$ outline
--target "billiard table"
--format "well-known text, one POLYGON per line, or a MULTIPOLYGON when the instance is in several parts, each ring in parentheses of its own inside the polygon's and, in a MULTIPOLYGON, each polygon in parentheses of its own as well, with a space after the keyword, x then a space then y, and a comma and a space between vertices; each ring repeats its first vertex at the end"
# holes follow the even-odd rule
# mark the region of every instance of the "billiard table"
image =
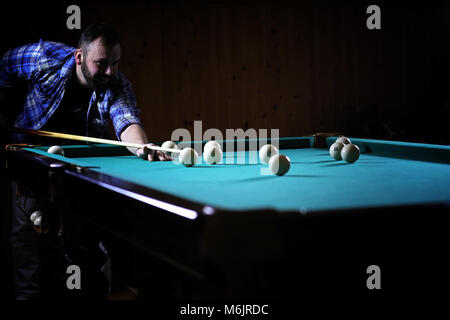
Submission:
MULTIPOLYGON (((175 270, 195 284, 195 295, 202 297, 294 297, 305 294, 309 296, 343 293, 361 296, 388 294, 415 294, 419 289, 433 292, 442 285, 448 271, 447 258, 449 238, 447 227, 450 204, 450 146, 350 138, 361 150, 360 158, 353 164, 331 159, 328 149, 337 137, 317 134, 312 136, 278 139, 279 151, 291 159, 290 171, 282 177, 268 173, 267 165, 258 162, 257 150, 263 144, 277 141, 234 140, 224 141, 224 158, 222 164, 210 165, 200 162, 192 167, 186 167, 174 161, 145 161, 134 156, 124 147, 95 144, 63 146, 65 157, 47 153, 48 146, 7 146, 6 167, 11 179, 32 186, 41 197, 53 202, 65 204, 54 207, 69 208, 78 214, 87 225, 91 225, 175 270), (370 275, 368 266, 377 265, 381 272, 381 289, 368 289, 367 282, 370 275)), ((205 141, 180 142, 181 147, 191 146, 200 151, 205 141)))

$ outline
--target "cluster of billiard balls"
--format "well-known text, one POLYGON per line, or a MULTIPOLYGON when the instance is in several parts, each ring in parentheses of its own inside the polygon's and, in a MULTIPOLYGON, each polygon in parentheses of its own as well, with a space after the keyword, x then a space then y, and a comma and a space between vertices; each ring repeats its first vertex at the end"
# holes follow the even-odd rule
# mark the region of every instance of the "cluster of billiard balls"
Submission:
POLYGON ((276 175, 281 176, 285 174, 289 171, 290 167, 290 158, 283 154, 280 154, 278 150, 275 146, 270 144, 266 144, 261 147, 259 151, 259 158, 262 163, 268 164, 269 168, 272 173, 276 175))
MULTIPOLYGON (((259 158, 261 162, 269 165, 270 171, 274 174, 281 176, 287 173, 290 167, 290 160, 287 156, 280 154, 278 150, 274 145, 266 144, 261 147, 259 151, 259 158)), ((204 145, 203 152, 203 159, 208 165, 213 165, 220 163, 223 158, 223 151, 220 143, 214 140, 210 140, 204 145)), ((186 166, 193 166, 198 160, 198 154, 193 148, 183 148, 178 157, 180 163, 186 166)), ((166 141, 160 147, 171 149, 176 149, 177 145, 171 141, 166 141)))
MULTIPOLYGON (((270 171, 274 174, 281 176, 288 172, 290 165, 290 160, 287 156, 280 154, 278 150, 274 145, 266 144, 259 149, 259 158, 261 162, 269 165, 270 171)), ((210 140, 204 145, 203 152, 203 159, 207 164, 212 165, 220 163, 223 158, 223 151, 220 143, 214 140, 210 140)), ((194 165, 198 160, 198 154, 193 148, 183 148, 178 157, 180 163, 188 167, 194 165)), ((171 141, 166 141, 160 147, 171 149, 176 149, 177 145, 171 141)))
MULTIPOLYGON (((259 158, 262 163, 268 164, 270 171, 276 175, 281 176, 287 173, 290 168, 290 159, 286 155, 280 154, 277 148, 271 144, 266 144, 261 147, 259 151, 259 158)), ((203 156, 204 161, 209 165, 213 165, 221 162, 223 158, 223 153, 222 148, 219 142, 213 140, 207 142, 204 147, 203 156)), ((198 153, 192 148, 184 148, 179 152, 178 159, 180 163, 187 167, 195 165, 198 160, 198 153)), ((47 151, 47 152, 64 156, 64 150, 58 146, 52 146, 47 151)), ((161 146, 162 148, 169 149, 178 149, 178 146, 172 141, 166 141, 161 146)), ((170 156, 176 156, 174 152, 162 151, 170 156)))
MULTIPOLYGON (((290 165, 290 160, 287 156, 280 154, 275 146, 270 144, 266 144, 261 147, 259 151, 259 157, 261 162, 269 165, 270 171, 274 174, 281 176, 288 172, 290 165)), ((203 159, 207 164, 212 165, 220 163, 223 158, 223 151, 220 143, 214 140, 210 140, 204 145, 203 154, 203 159)), ((198 161, 198 153, 193 148, 183 148, 179 155, 179 162, 186 166, 192 166, 198 161)), ((162 144, 163 148, 175 149, 177 146, 173 141, 167 141, 162 144)))
POLYGON ((359 159, 360 153, 360 148, 356 145, 351 143, 350 139, 341 135, 330 147, 329 151, 332 158, 336 160, 343 160, 349 163, 353 163, 359 159))

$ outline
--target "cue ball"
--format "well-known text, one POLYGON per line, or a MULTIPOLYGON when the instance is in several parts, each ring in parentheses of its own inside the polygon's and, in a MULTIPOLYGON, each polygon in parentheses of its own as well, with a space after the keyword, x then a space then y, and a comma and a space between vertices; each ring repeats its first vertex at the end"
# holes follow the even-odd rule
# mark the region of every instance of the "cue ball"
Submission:
POLYGON ((342 160, 341 152, 344 146, 344 144, 340 142, 334 142, 330 147, 329 152, 332 158, 333 158, 336 160, 342 160))
MULTIPOLYGON (((175 142, 171 141, 165 141, 161 146, 162 148, 177 149, 178 149, 177 144, 176 146, 175 142)), ((170 156, 172 156, 172 153, 168 151, 162 151, 166 154, 170 156)))
POLYGON ((348 144, 344 146, 341 152, 342 159, 347 162, 350 163, 354 163, 359 158, 360 154, 360 150, 358 146, 353 144, 348 144))
POLYGON ((198 155, 194 148, 184 148, 180 153, 179 157, 179 161, 185 166, 188 167, 192 166, 197 163, 198 159, 198 155))
POLYGON ((279 153, 277 148, 273 145, 270 144, 266 144, 261 147, 259 151, 259 158, 262 163, 268 163, 271 157, 279 153))
POLYGON ((215 146, 211 146, 207 148, 203 154, 203 158, 205 161, 207 163, 211 165, 219 163, 222 159, 223 155, 221 150, 215 146))
POLYGON ((348 138, 344 136, 340 136, 335 142, 340 142, 344 144, 344 145, 349 144, 351 144, 351 140, 348 138))
POLYGON ((271 157, 269 161, 269 167, 272 173, 277 174, 275 175, 281 176, 288 172, 290 167, 290 158, 282 154, 276 154, 271 157))
POLYGON ((48 148, 47 152, 53 154, 55 154, 63 156, 65 155, 64 152, 64 151, 60 146, 56 146, 56 145, 54 146, 50 146, 52 147, 48 148))

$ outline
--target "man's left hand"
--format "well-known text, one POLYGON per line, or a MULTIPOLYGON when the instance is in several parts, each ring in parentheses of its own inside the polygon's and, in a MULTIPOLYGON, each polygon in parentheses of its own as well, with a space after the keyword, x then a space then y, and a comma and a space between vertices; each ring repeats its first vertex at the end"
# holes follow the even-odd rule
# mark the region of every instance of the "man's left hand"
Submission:
POLYGON ((136 155, 141 158, 150 161, 169 161, 173 159, 168 155, 161 151, 154 150, 147 147, 145 146, 158 146, 152 143, 149 143, 144 146, 144 148, 141 148, 137 150, 136 155))

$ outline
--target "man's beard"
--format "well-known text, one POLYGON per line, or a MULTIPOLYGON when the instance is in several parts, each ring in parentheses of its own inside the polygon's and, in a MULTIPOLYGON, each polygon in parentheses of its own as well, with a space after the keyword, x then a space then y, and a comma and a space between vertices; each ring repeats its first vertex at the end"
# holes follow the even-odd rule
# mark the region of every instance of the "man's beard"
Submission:
POLYGON ((119 82, 117 78, 113 76, 101 75, 95 74, 97 75, 92 76, 88 69, 85 60, 81 64, 81 70, 84 77, 86 81, 88 86, 94 90, 94 91, 101 92, 105 91, 109 89, 114 90, 118 89, 119 82))

